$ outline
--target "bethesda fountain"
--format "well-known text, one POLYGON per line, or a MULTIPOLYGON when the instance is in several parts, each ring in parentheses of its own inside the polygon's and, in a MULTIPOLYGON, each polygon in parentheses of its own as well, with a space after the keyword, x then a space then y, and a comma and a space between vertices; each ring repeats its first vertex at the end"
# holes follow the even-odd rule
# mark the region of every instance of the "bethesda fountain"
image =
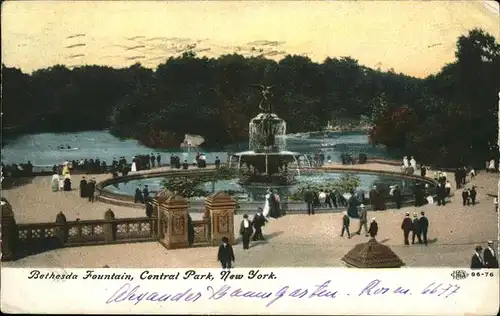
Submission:
POLYGON ((259 107, 261 113, 249 121, 249 150, 233 154, 229 158, 229 166, 235 168, 234 163, 237 162, 237 169, 240 170, 240 184, 287 185, 296 183, 295 175, 300 174, 300 169, 311 165, 306 156, 296 152, 287 151, 286 147, 286 122, 274 113, 273 114, 270 101, 271 91, 271 86, 258 85, 261 89, 262 97, 259 107))

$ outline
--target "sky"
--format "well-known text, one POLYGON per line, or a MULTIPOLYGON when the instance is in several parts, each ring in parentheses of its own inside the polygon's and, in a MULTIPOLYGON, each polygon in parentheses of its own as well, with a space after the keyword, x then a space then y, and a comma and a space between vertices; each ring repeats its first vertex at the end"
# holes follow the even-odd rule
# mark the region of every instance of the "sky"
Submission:
POLYGON ((500 35, 498 3, 491 1, 249 1, 64 1, 5 1, 2 6, 2 62, 9 67, 15 67, 27 72, 60 64, 72 67, 88 64, 108 65, 114 67, 126 67, 137 62, 152 69, 171 56, 176 56, 189 49, 202 56, 213 57, 236 52, 246 56, 262 56, 279 60, 287 54, 305 55, 320 63, 327 57, 349 56, 358 60, 360 64, 384 70, 392 69, 396 72, 421 77, 436 73, 446 64, 454 61, 455 44, 458 37, 477 27, 483 29, 498 39, 500 35))

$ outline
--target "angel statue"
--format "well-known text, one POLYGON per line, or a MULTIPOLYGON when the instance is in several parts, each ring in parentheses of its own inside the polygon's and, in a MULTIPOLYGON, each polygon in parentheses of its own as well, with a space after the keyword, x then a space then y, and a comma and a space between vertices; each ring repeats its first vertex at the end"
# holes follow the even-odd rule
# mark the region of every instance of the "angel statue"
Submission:
POLYGON ((255 84, 251 86, 258 87, 261 89, 262 99, 259 105, 259 109, 263 112, 266 113, 270 113, 272 112, 271 105, 269 101, 269 100, 272 95, 271 88, 274 86, 267 86, 260 84, 255 84))

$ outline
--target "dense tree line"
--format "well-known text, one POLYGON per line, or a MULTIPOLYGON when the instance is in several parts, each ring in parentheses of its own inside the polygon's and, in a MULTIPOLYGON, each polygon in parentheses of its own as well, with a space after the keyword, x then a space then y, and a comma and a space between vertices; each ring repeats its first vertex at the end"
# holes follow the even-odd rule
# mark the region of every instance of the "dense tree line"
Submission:
POLYGON ((395 104, 383 98, 376 101, 379 109, 372 135, 373 142, 387 145, 389 149, 399 150, 403 154, 416 156, 422 162, 447 166, 470 165, 483 168, 485 160, 499 159, 499 149, 497 144, 498 132, 498 94, 500 90, 500 47, 495 38, 481 30, 475 28, 465 36, 459 37, 456 46, 456 61, 447 65, 437 74, 424 79, 418 97, 413 103, 403 104, 395 104))
POLYGON ((434 162, 451 158, 471 160, 492 154, 491 142, 496 140, 496 96, 499 85, 498 68, 499 47, 494 38, 480 30, 473 30, 466 36, 460 37, 457 43, 457 61, 444 67, 438 74, 424 79, 364 67, 351 57, 327 58, 323 63, 316 63, 303 56, 287 56, 278 62, 260 57, 246 58, 238 54, 226 55, 216 58, 199 58, 193 53, 185 53, 181 57, 169 58, 155 70, 147 69, 138 64, 121 69, 99 66, 87 66, 71 69, 59 65, 24 75, 19 69, 2 66, 3 100, 3 137, 22 133, 61 132, 108 129, 115 135, 126 138, 135 138, 152 147, 177 147, 187 133, 203 135, 209 146, 220 146, 247 139, 249 119, 257 114, 261 91, 250 85, 262 83, 273 86, 272 109, 288 122, 289 133, 322 129, 331 119, 358 120, 362 116, 371 118, 375 126, 372 136, 373 143, 382 143, 392 150, 400 150, 434 162))

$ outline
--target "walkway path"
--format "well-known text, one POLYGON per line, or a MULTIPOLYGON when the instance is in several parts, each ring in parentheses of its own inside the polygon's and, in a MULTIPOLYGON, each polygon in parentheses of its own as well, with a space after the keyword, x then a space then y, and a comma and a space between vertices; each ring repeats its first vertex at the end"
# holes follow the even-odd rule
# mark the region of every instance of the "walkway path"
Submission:
MULTIPOLYGON (((467 266, 476 243, 484 244, 488 240, 496 240, 498 235, 498 213, 493 212, 493 195, 497 193, 498 174, 480 173, 472 183, 478 187, 478 206, 462 207, 460 197, 452 197, 452 202, 443 207, 427 206, 420 208, 409 207, 404 209, 369 213, 369 217, 376 216, 380 228, 378 240, 392 247, 408 266, 467 266), (419 212, 423 209, 430 221, 429 239, 433 242, 427 247, 419 245, 403 246, 400 225, 405 212, 419 212)), ((341 266, 340 258, 356 244, 367 240, 363 235, 349 239, 340 237, 341 219, 342 214, 332 213, 312 216, 300 214, 289 215, 271 222, 264 229, 269 238, 268 243, 259 243, 244 253, 239 244, 235 246, 238 267, 273 266, 341 266)), ((100 267, 106 264, 112 267, 132 268, 151 267, 218 267, 215 261, 216 249, 211 247, 191 249, 167 250, 157 243, 136 243, 136 244, 96 246, 60 249, 31 256, 15 262, 2 263, 2 266, 27 267, 51 267, 55 266, 74 267, 100 267)), ((107 205, 99 202, 90 204, 78 197, 78 191, 50 193, 50 177, 34 178, 33 183, 3 192, 5 197, 11 202, 18 222, 53 221, 58 211, 63 210, 70 221, 78 217, 82 219, 102 218, 104 211, 111 207, 119 217, 130 217, 137 216, 140 210, 107 205)), ((352 167, 389 171, 397 171, 397 167, 378 164, 366 164, 352 167)), ((238 227, 241 215, 235 217, 235 228, 238 227)), ((352 220, 352 230, 357 229, 358 221, 352 220)), ((103 179, 104 175, 96 175, 98 181, 103 179)), ((202 214, 193 214, 195 220, 202 214)))

